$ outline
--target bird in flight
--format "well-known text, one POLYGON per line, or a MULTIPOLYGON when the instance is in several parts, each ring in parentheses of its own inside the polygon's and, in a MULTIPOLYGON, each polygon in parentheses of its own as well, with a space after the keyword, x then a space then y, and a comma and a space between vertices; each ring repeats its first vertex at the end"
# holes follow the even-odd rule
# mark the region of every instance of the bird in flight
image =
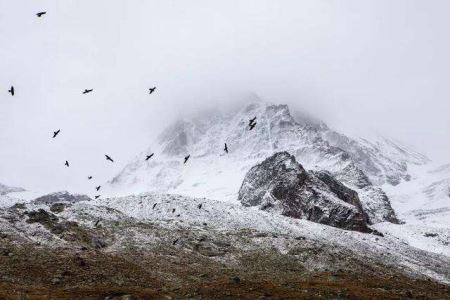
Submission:
POLYGON ((202 204, 199 204, 198 207, 200 210, 202 208, 202 204))
POLYGON ((95 188, 98 192, 100 190, 101 186, 98 186, 95 188))
POLYGON ((157 203, 155 203, 152 208, 153 209, 156 207, 157 203))
POLYGON ((114 162, 114 161, 111 157, 106 154, 105 153, 106 160, 108 160, 112 162, 114 162))
POLYGON ((184 159, 184 164, 186 164, 186 163, 190 157, 190 155, 187 155, 184 159))
POLYGON ((83 92, 83 94, 85 94, 89 93, 93 91, 93 89, 85 89, 83 92))
POLYGON ((92 176, 88 176, 88 180, 91 180, 93 177, 92 176))
POLYGON ((146 156, 146 161, 148 161, 152 156, 153 158, 154 153, 151 154, 146 156))
POLYGON ((95 224, 94 226, 97 227, 98 223, 99 225, 100 219, 98 219, 95 224))
POLYGON ((227 154, 228 152, 228 148, 226 143, 225 142, 224 150, 227 154))
POLYGON ((65 164, 65 166, 69 167, 69 163, 66 159, 65 164))
POLYGON ((97 195, 93 198, 97 199, 101 196, 99 195, 97 195))
POLYGON ((39 17, 40 17, 46 14, 46 12, 39 12, 36 14, 38 18, 39 17))
POLYGON ((15 93, 14 87, 12 85, 11 88, 8 90, 9 94, 10 92, 13 97, 15 93))
POLYGON ((179 239, 178 238, 171 243, 174 245, 176 245, 179 239))
POLYGON ((152 94, 156 89, 156 87, 152 87, 154 88, 149 88, 149 94, 152 94))
POLYGON ((249 120, 249 126, 250 126, 255 122, 256 118, 256 115, 255 117, 249 120))
POLYGON ((53 138, 54 138, 60 133, 60 129, 56 130, 58 131, 53 132, 53 138))
POLYGON ((248 126, 250 126, 249 130, 251 130, 255 127, 257 123, 256 122, 250 125, 248 126))

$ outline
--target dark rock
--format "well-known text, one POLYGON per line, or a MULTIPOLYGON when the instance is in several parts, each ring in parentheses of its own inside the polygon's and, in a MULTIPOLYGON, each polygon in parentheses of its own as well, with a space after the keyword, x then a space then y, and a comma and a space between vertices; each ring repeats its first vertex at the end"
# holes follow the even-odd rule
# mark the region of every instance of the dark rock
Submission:
POLYGON ((39 197, 32 201, 36 204, 43 204, 50 205, 56 203, 74 203, 82 201, 89 201, 92 199, 87 196, 88 195, 71 194, 65 191, 63 192, 58 192, 46 195, 39 197))
POLYGON ((110 293, 109 295, 105 295, 104 300, 132 300, 139 299, 134 296, 130 294, 126 293, 122 293, 118 292, 119 293, 110 293))
POLYGON ((296 161, 295 157, 286 152, 280 152, 273 155, 251 169, 246 175, 239 192, 238 198, 244 206, 258 206, 263 210, 278 211, 283 215, 295 218, 300 218, 340 228, 365 232, 373 232, 367 225, 368 223, 367 217, 363 210, 356 192, 348 188, 327 173, 323 172, 309 173, 296 161))
POLYGON ((103 238, 98 236, 94 236, 93 238, 92 236, 91 242, 92 246, 97 249, 105 248, 107 245, 103 238))
POLYGON ((436 233, 425 233, 424 236, 427 237, 435 237, 439 235, 436 233))
POLYGON ((239 277, 236 276, 232 278, 232 281, 237 284, 239 284, 241 281, 239 277))
POLYGON ((59 213, 63 212, 65 208, 65 204, 63 203, 56 203, 52 205, 51 204, 50 211, 54 213, 59 213))
POLYGON ((32 211, 28 212, 28 218, 27 223, 39 223, 43 225, 47 228, 53 228, 58 221, 58 217, 53 214, 48 212, 43 209, 39 209, 38 211, 32 211))
POLYGON ((17 203, 12 206, 10 207, 13 209, 18 209, 23 210, 21 209, 26 209, 26 204, 24 203, 17 203))

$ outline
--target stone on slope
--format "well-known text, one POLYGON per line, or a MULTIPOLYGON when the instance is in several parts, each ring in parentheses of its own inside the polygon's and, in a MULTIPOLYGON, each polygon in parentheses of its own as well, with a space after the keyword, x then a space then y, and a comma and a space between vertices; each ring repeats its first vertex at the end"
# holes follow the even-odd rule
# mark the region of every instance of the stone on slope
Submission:
POLYGON ((86 195, 76 194, 72 194, 66 191, 62 191, 64 192, 57 192, 46 195, 39 197, 34 200, 33 199, 33 203, 38 204, 45 204, 49 205, 57 203, 74 203, 82 201, 89 201, 92 199, 86 195))
POLYGON ((287 152, 278 152, 268 158, 261 163, 251 168, 246 175, 239 192, 238 199, 245 206, 258 206, 264 210, 277 211, 286 216, 304 219, 340 228, 365 232, 373 232, 367 225, 368 221, 367 216, 364 212, 356 192, 348 188, 334 178, 327 172, 307 172, 300 163, 296 161, 295 157, 287 152))

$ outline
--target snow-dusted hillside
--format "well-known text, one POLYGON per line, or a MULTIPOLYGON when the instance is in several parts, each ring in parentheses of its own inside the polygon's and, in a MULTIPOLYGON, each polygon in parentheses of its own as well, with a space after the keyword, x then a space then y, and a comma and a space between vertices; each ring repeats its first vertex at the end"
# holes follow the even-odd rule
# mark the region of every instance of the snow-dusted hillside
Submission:
POLYGON ((0 210, 0 229, 8 239, 52 247, 71 248, 78 249, 82 247, 93 248, 102 251, 119 253, 128 249, 142 249, 146 252, 159 249, 171 249, 176 247, 176 253, 185 251, 191 256, 199 251, 203 257, 217 259, 226 264, 232 264, 244 253, 261 253, 269 249, 287 258, 293 256, 307 269, 325 271, 341 269, 350 271, 356 268, 382 268, 389 271, 398 270, 411 276, 427 276, 443 282, 449 282, 449 269, 450 263, 448 256, 440 255, 420 250, 401 242, 394 236, 389 235, 382 237, 370 234, 344 230, 299 219, 292 218, 235 203, 176 195, 152 194, 142 194, 132 196, 73 202, 63 197, 59 203, 46 203, 35 201, 0 210))
POLYGON ((236 201, 238 191, 246 173, 249 169, 275 152, 288 151, 307 169, 328 171, 339 180, 358 192, 362 204, 372 223, 383 221, 397 222, 395 214, 390 205, 389 200, 380 186, 384 184, 396 185, 411 178, 409 171, 410 166, 424 164, 429 160, 425 157, 385 138, 379 138, 373 141, 351 138, 330 129, 322 122, 301 113, 291 113, 287 105, 273 105, 261 102, 256 102, 246 106, 238 111, 205 113, 189 120, 180 120, 164 131, 154 143, 125 167, 123 171, 112 180, 110 187, 117 193, 124 195, 139 192, 165 192, 223 200, 236 201), (248 120, 256 116, 256 127, 251 131, 248 127, 248 120), (188 154, 192 155, 187 164, 183 165, 183 158, 188 154), (155 156, 145 162, 145 155, 154 152, 155 156), (230 153, 222 151, 226 142, 230 153))
POLYGON ((25 191, 25 189, 17 187, 13 187, 5 185, 1 183, 0 184, 0 195, 4 195, 15 192, 20 192, 25 191))

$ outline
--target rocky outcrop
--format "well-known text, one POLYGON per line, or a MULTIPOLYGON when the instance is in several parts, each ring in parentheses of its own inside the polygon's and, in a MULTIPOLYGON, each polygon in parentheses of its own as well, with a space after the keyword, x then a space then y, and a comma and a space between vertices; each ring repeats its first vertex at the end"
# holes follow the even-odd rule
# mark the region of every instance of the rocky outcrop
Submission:
POLYGON ((120 194, 128 194, 145 192, 172 193, 230 201, 236 199, 243 178, 251 167, 276 152, 286 151, 293 155, 308 170, 326 170, 336 179, 358 193, 363 208, 372 224, 380 222, 398 222, 389 200, 383 188, 385 184, 396 184, 410 179, 409 166, 426 164, 428 160, 423 156, 380 136, 368 140, 351 137, 339 133, 330 128, 324 123, 302 112, 294 112, 286 105, 276 105, 262 102, 254 98, 255 102, 245 106, 238 110, 220 110, 204 113, 177 121, 152 142, 150 147, 138 155, 116 176, 110 182, 110 189, 120 194), (248 121, 256 117, 257 126, 252 130, 248 130, 248 121), (149 153, 155 153, 155 157, 147 162, 141 158, 149 153), (183 156, 191 155, 187 165, 183 165, 183 156), (225 153, 223 149, 226 141, 229 153, 225 153))
POLYGON ((44 204, 49 205, 57 203, 70 203, 70 204, 82 201, 89 201, 92 199, 86 195, 74 194, 72 194, 66 191, 62 191, 64 192, 59 192, 53 193, 39 197, 34 200, 33 199, 33 203, 38 204, 44 204))
POLYGON ((295 157, 286 152, 280 152, 273 155, 251 169, 246 175, 239 192, 238 198, 244 206, 258 206, 264 210, 278 211, 283 215, 295 218, 300 218, 340 228, 365 232, 373 232, 368 226, 368 219, 363 210, 356 192, 348 188, 334 178, 327 172, 307 172, 300 163, 296 161, 295 157))

